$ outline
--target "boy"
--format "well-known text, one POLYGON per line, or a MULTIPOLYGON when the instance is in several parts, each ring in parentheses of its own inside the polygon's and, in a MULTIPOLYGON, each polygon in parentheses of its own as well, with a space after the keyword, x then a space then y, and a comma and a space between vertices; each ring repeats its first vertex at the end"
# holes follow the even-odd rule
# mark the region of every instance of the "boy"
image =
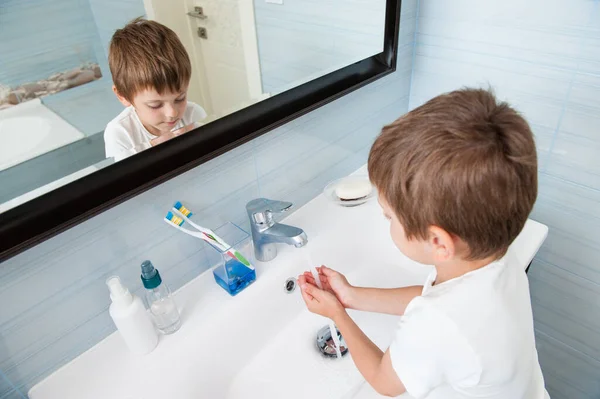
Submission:
POLYGON ((104 133, 106 157, 112 157, 117 161, 164 142, 190 129, 187 125, 195 123, 206 117, 206 112, 199 105, 187 101, 186 97, 191 75, 191 64, 187 53, 177 36, 172 30, 157 22, 138 18, 116 31, 111 40, 108 59, 113 79, 113 90, 121 103, 127 108, 108 124, 104 133))
POLYGON ((438 96, 385 127, 371 149, 368 163, 369 175, 379 194, 379 201, 385 217, 390 221, 390 232, 395 244, 406 256, 420 263, 435 265, 435 270, 423 286, 383 289, 353 287, 340 273, 323 266, 319 268, 324 290, 318 290, 309 272, 299 277, 303 297, 310 311, 332 319, 343 335, 357 367, 369 384, 382 395, 396 396, 406 392, 415 398, 440 399, 474 398, 513 399, 541 399, 547 396, 535 346, 533 323, 527 278, 522 267, 514 262, 507 250, 524 225, 537 197, 537 162, 534 140, 527 122, 506 103, 498 103, 489 91, 465 89, 438 96), (402 315, 397 332, 388 350, 384 353, 370 341, 347 314, 345 308, 402 315))

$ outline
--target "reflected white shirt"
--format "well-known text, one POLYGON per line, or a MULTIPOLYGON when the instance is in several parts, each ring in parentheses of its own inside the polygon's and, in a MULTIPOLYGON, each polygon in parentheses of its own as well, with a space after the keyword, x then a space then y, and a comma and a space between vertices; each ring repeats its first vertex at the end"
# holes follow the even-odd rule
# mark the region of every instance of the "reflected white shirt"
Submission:
MULTIPOLYGON (((105 153, 107 158, 111 157, 118 161, 151 147, 151 141, 157 137, 149 132, 142 124, 133 106, 129 106, 116 117, 108 123, 104 131, 105 153)), ((205 119, 207 115, 204 109, 200 106, 192 102, 188 101, 184 113, 173 130, 175 130, 199 121, 205 119)))

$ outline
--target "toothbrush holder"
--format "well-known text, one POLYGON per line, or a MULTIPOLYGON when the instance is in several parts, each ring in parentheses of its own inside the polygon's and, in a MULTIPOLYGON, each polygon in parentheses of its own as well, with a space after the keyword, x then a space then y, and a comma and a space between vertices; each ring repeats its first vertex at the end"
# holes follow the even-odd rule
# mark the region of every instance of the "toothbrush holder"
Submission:
POLYGON ((251 237, 248 232, 233 223, 229 222, 214 230, 216 234, 231 246, 224 251, 211 246, 212 250, 211 258, 212 264, 216 264, 213 269, 213 274, 216 281, 220 286, 232 296, 236 295, 256 280, 256 272, 252 262, 254 258, 254 254, 251 237))

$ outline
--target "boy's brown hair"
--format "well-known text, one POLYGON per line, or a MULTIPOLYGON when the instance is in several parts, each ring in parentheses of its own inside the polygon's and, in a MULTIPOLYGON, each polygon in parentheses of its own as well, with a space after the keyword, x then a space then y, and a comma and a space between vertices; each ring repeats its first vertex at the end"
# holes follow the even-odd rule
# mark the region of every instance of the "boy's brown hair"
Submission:
POLYGON ((131 102, 137 93, 146 89, 155 89, 160 95, 167 90, 176 94, 188 85, 191 77, 191 65, 189 57, 184 47, 175 32, 158 22, 137 18, 115 32, 110 43, 108 58, 114 84, 119 95, 131 102))
POLYGON ((379 192, 395 212, 408 238, 428 239, 428 227, 434 225, 463 240, 470 248, 463 258, 471 260, 503 256, 524 225, 537 197, 537 157, 533 135, 526 120, 505 102, 498 102, 490 91, 479 89, 463 89, 438 96, 408 113, 384 128, 371 149, 368 162, 369 177, 379 192))

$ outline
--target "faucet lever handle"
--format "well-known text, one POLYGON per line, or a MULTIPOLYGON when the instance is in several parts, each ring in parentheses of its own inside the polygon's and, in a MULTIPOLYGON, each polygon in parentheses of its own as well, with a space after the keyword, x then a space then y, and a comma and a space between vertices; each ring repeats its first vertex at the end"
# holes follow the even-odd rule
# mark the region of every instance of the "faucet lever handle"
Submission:
POLYGON ((272 200, 264 198, 258 198, 247 203, 246 208, 249 215, 254 222, 261 225, 272 223, 272 214, 285 212, 293 206, 293 203, 284 201, 272 200))

